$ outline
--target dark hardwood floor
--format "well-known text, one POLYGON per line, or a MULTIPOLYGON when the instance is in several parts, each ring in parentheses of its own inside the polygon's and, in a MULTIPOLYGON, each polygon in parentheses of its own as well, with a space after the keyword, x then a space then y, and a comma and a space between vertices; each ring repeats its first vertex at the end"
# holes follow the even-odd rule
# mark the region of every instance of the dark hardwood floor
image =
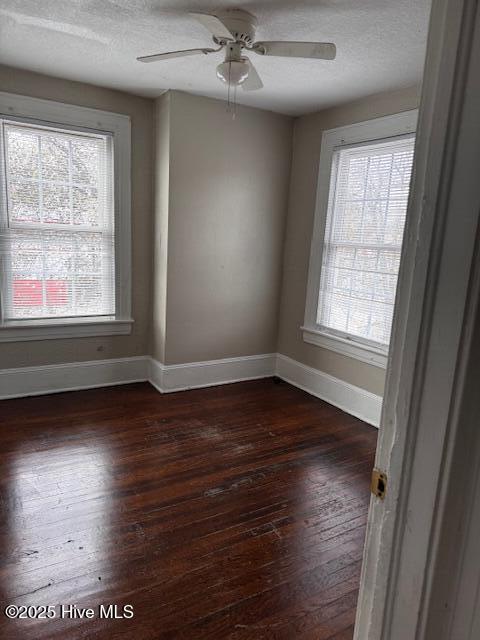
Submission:
POLYGON ((0 637, 11 639, 117 639, 344 640, 352 638, 369 496, 369 484, 377 430, 285 383, 262 380, 162 396, 147 383, 7 401, 0 403, 0 506, 0 637), (3 613, 7 605, 55 605, 55 619, 9 620, 3 613), (133 605, 133 619, 99 619, 99 604, 117 604, 119 616, 124 605, 133 605), (93 619, 59 618, 61 604, 94 609, 93 619))

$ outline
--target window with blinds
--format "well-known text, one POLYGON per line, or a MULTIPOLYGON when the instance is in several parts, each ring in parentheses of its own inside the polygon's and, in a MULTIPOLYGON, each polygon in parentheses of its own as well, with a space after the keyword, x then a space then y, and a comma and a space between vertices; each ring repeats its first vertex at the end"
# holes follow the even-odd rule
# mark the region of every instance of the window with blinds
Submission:
POLYGON ((113 188, 113 141, 109 134, 93 134, 3 120, 1 124, 2 163, 2 213, 0 233, 2 264, 1 284, 3 321, 110 316, 115 316, 115 254, 113 188))
POLYGON ((389 346, 396 288, 414 152, 414 135, 408 135, 376 142, 340 148, 334 150, 323 252, 317 322, 320 327, 333 334, 375 346, 389 346))

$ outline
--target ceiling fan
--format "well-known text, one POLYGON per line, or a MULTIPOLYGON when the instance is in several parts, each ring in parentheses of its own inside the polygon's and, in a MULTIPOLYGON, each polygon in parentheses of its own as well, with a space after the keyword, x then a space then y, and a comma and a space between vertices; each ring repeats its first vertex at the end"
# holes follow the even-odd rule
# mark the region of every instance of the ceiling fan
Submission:
POLYGON ((156 54, 139 57, 138 61, 148 63, 179 57, 201 54, 207 55, 225 49, 225 61, 217 66, 217 77, 230 86, 240 86, 247 91, 259 90, 263 87, 262 81, 250 59, 243 55, 244 50, 263 56, 272 56, 332 60, 336 57, 336 46, 332 43, 275 41, 263 41, 255 42, 255 34, 258 22, 254 16, 244 10, 236 9, 221 10, 214 15, 203 13, 189 13, 192 17, 199 21, 212 35, 217 48, 197 48, 156 54))

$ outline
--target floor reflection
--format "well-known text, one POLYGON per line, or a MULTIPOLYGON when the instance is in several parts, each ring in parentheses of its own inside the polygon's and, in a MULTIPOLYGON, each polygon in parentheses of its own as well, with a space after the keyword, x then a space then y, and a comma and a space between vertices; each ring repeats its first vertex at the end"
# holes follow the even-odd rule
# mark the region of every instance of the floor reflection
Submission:
MULTIPOLYGON (((0 574, 2 601, 20 604, 56 604, 60 590, 56 588, 61 584, 62 600, 65 596, 65 583, 82 574, 87 575, 91 572, 101 574, 109 553, 108 531, 111 518, 111 463, 109 449, 98 441, 87 443, 64 443, 40 451, 18 450, 10 453, 8 469, 4 466, 3 473, 2 501, 5 507, 4 534, 4 553, 9 560, 0 574)), ((77 601, 82 594, 76 578, 73 590, 77 601)))

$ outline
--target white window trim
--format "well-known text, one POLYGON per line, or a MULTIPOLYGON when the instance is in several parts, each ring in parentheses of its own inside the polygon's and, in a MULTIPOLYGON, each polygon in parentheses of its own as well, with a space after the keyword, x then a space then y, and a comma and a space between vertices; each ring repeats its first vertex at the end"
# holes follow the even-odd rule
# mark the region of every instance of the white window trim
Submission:
POLYGON ((125 335, 130 333, 133 322, 131 315, 131 126, 130 116, 84 107, 8 93, 0 92, 0 117, 22 119, 27 122, 49 124, 58 127, 65 127, 90 130, 94 132, 111 133, 114 139, 114 193, 116 310, 115 317, 99 318, 100 317, 66 319, 62 318, 4 322, 0 327, 0 342, 44 339, 110 335, 125 335))
POLYGON ((318 177, 316 202, 313 231, 311 243, 304 324, 301 328, 304 341, 381 368, 386 368, 389 348, 376 345, 368 345, 348 337, 342 337, 321 327, 316 323, 322 262, 322 252, 329 200, 331 172, 334 150, 342 146, 366 143, 407 134, 415 133, 418 115, 418 110, 411 110, 400 113, 329 130, 323 132, 318 177))
POLYGON ((323 330, 304 327, 301 327, 303 334, 303 340, 308 343, 318 346, 381 368, 386 368, 388 354, 388 350, 371 345, 364 345, 349 338, 335 335, 323 330))

